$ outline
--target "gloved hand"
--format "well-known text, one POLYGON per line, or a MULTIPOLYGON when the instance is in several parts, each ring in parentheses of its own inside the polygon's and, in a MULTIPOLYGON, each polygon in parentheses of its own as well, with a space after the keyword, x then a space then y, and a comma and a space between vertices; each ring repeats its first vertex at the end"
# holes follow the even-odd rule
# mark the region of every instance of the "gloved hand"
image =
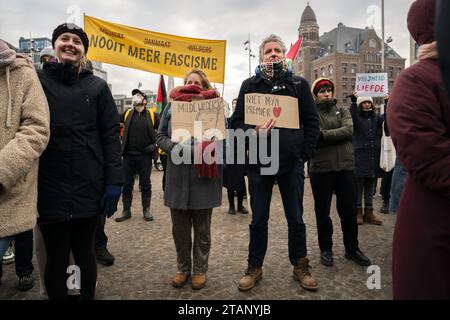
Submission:
POLYGON ((102 197, 100 205, 101 206, 102 214, 109 218, 110 217, 117 211, 117 205, 122 191, 122 187, 119 185, 106 185, 104 194, 102 197))
POLYGON ((150 155, 154 153, 158 148, 156 144, 150 144, 150 145, 144 148, 142 152, 145 155, 150 155))

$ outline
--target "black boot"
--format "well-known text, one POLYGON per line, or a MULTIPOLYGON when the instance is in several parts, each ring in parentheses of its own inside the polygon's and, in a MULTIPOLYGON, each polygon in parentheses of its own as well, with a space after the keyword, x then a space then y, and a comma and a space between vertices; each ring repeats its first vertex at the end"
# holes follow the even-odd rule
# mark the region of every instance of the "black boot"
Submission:
POLYGON ((143 211, 143 215, 145 220, 147 221, 151 221, 154 219, 151 213, 150 212, 151 194, 151 192, 147 193, 142 193, 141 196, 143 211))
POLYGON ((229 211, 228 209, 228 214, 236 214, 236 208, 235 210, 234 200, 231 204, 230 202, 229 211))
POLYGON ((105 266, 110 266, 114 264, 115 258, 108 250, 105 246, 104 248, 96 248, 95 250, 96 254, 96 258, 99 263, 105 266))
POLYGON ((238 206, 238 212, 242 213, 243 214, 248 214, 248 210, 241 204, 239 205, 238 206))
POLYGON ((131 218, 131 213, 132 195, 126 195, 128 196, 123 195, 122 197, 123 207, 123 211, 120 217, 118 217, 114 220, 117 222, 121 222, 131 218))
POLYGON ((381 208, 380 209, 380 213, 388 214, 389 212, 389 201, 387 201, 383 200, 383 203, 381 208))

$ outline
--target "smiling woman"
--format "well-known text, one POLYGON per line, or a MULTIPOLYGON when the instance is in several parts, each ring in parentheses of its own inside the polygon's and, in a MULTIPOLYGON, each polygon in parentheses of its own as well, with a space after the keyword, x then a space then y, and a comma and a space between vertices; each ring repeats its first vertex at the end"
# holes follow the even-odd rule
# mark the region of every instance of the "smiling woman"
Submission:
POLYGON ((72 24, 63 23, 54 30, 52 40, 57 59, 44 63, 43 68, 38 74, 48 102, 51 120, 50 129, 51 135, 50 142, 39 161, 38 198, 39 225, 44 240, 47 257, 45 276, 45 284, 49 299, 67 299, 66 272, 70 251, 72 251, 81 273, 81 298, 85 300, 94 299, 96 283, 96 254, 94 250, 94 238, 96 231, 103 232, 105 216, 110 217, 117 209, 117 203, 121 194, 122 174, 121 148, 119 138, 119 116, 111 93, 105 81, 93 75, 91 70, 85 68, 89 43, 86 33, 80 28, 72 24))

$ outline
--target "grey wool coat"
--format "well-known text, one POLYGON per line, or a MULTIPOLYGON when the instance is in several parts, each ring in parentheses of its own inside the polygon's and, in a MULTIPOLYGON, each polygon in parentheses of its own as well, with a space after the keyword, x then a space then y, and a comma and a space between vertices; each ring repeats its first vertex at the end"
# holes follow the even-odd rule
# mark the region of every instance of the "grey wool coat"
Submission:
POLYGON ((172 162, 171 153, 176 144, 171 141, 171 105, 168 104, 163 113, 157 135, 157 145, 168 154, 168 160, 166 172, 166 185, 164 195, 164 205, 172 209, 185 210, 195 210, 208 209, 221 206, 222 198, 222 165, 219 165, 219 178, 214 179, 200 178, 197 175, 197 170, 193 164, 181 164, 177 165, 172 162))

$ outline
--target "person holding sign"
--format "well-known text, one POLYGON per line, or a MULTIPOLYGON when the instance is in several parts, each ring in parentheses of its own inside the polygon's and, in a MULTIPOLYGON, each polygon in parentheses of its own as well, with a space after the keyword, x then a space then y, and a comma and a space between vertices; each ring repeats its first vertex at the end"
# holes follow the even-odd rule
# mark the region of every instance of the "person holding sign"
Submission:
POLYGON ((310 180, 314 198, 321 263, 326 266, 333 266, 332 242, 333 226, 330 217, 330 209, 333 191, 336 195, 336 203, 337 211, 341 221, 345 251, 345 257, 363 266, 370 266, 370 261, 358 247, 358 227, 356 219, 356 198, 353 148, 352 144, 353 126, 351 114, 347 108, 337 107, 335 96, 335 84, 327 78, 319 78, 312 84, 312 92, 316 100, 317 108, 319 113, 321 130, 317 150, 310 162, 310 180))
MULTIPOLYGON (((201 152, 203 157, 205 147, 209 146, 216 141, 207 141, 197 142, 193 137, 182 143, 173 142, 171 138, 172 132, 173 101, 181 101, 188 102, 213 99, 219 96, 216 90, 212 88, 206 75, 202 70, 192 69, 184 79, 184 86, 174 88, 170 94, 171 103, 164 109, 157 135, 157 145, 168 154, 165 191, 164 196, 164 204, 170 208, 172 221, 172 232, 177 254, 177 263, 178 271, 172 281, 174 287, 184 287, 193 271, 192 284, 192 289, 200 289, 205 286, 211 242, 211 219, 213 208, 221 205, 222 197, 222 167, 215 162, 208 165, 202 157, 200 164, 184 163, 175 163, 174 159, 178 157, 180 152, 187 153, 201 152), (194 231, 194 239, 193 244, 191 237, 192 227, 194 231), (193 258, 193 269, 191 261, 191 254, 193 258)), ((211 124, 217 120, 208 112, 199 112, 199 120, 211 124)))
POLYGON ((231 128, 236 129, 242 129, 258 136, 259 148, 262 140, 266 140, 270 150, 280 150, 270 155, 279 161, 279 169, 270 175, 264 174, 260 151, 258 154, 258 163, 249 166, 248 174, 251 200, 252 221, 250 225, 250 238, 248 260, 248 266, 243 277, 240 279, 238 288, 243 291, 252 289, 262 277, 262 268, 267 248, 268 236, 268 224, 273 185, 277 180, 281 194, 288 227, 289 262, 294 266, 293 273, 295 279, 299 281, 301 286, 308 290, 318 290, 318 285, 311 273, 306 245, 306 229, 303 220, 304 163, 311 158, 319 135, 319 123, 318 114, 311 94, 309 85, 304 78, 294 76, 287 66, 285 56, 286 48, 281 38, 275 35, 271 35, 264 39, 259 49, 260 57, 260 63, 256 75, 244 81, 239 93, 236 109, 231 122, 231 128), (282 115, 285 110, 280 110, 281 106, 274 107, 273 116, 271 111, 258 106, 249 105, 250 101, 260 99, 249 94, 267 94, 262 100, 272 102, 285 98, 296 99, 297 123, 297 128, 274 128, 277 124, 277 115, 282 115), (249 124, 246 112, 248 108, 263 110, 269 119, 258 125, 249 124), (279 141, 271 141, 268 137, 274 129, 274 135, 279 137, 279 141))
POLYGON ((377 218, 373 211, 373 188, 376 178, 381 175, 380 162, 380 156, 382 128, 383 118, 374 110, 373 101, 371 97, 358 96, 358 92, 354 92, 351 96, 352 103, 350 109, 353 121, 353 142, 355 158, 355 173, 357 180, 357 222, 360 226, 365 222, 370 224, 381 225, 382 221, 377 218), (363 193, 364 195, 364 210, 362 203, 363 193))
POLYGON ((97 274, 96 257, 94 249, 94 237, 100 215, 112 216, 117 209, 123 180, 122 171, 121 149, 119 135, 119 117, 114 100, 106 82, 102 79, 93 75, 86 67, 86 56, 89 46, 89 40, 84 30, 73 24, 65 23, 58 26, 53 33, 52 42, 57 60, 45 63, 38 75, 47 98, 50 112, 50 141, 40 160, 39 166, 38 197, 39 224, 45 244, 47 259, 45 274, 45 285, 50 300, 59 299, 67 300, 67 271, 70 251, 72 251, 81 276, 80 291, 82 300, 92 300, 95 296, 97 274))

